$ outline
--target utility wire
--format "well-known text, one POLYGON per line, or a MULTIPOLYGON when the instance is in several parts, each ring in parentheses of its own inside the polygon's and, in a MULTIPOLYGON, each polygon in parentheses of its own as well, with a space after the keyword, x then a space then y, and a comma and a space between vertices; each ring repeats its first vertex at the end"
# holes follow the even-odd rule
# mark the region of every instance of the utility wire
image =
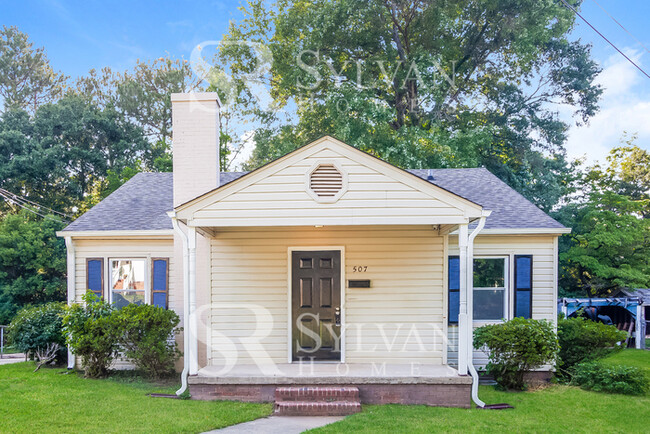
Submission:
POLYGON ((618 52, 648 78, 650 78, 650 75, 647 73, 638 65, 630 58, 625 54, 599 31, 587 20, 572 6, 565 0, 560 0, 566 7, 572 11, 579 17, 600 36, 614 48, 618 52))
POLYGON ((602 6, 595 0, 591 0, 606 14, 619 26, 634 39, 635 39, 637 43, 643 47, 646 51, 646 52, 650 53, 650 50, 637 38, 615 18, 602 6))
POLYGON ((25 203, 40 209, 43 209, 55 214, 61 215, 62 217, 71 218, 71 216, 69 215, 52 209, 39 204, 19 195, 2 188, 0 188, 0 193, 4 193, 4 194, 9 196, 16 200, 19 200, 25 203))
MULTIPOLYGON (((0 197, 4 198, 9 204, 16 205, 28 211, 45 219, 56 222, 61 223, 62 220, 45 215, 39 213, 29 206, 27 206, 20 202, 20 201, 13 198, 0 191, 0 197)), ((65 223, 68 221, 62 221, 65 223)))

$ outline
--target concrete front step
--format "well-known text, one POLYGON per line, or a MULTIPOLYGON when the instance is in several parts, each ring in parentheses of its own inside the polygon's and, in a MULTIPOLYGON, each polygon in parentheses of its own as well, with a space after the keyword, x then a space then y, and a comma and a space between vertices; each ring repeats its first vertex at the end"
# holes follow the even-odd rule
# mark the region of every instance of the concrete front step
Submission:
POLYGON ((361 411, 361 405, 359 401, 323 401, 319 402, 307 401, 281 401, 275 403, 275 414, 287 416, 344 416, 353 414, 361 411))
POLYGON ((289 402, 293 401, 308 402, 356 401, 359 401, 359 391, 358 387, 350 386, 305 386, 301 387, 292 386, 286 387, 277 387, 275 391, 275 402, 289 402))

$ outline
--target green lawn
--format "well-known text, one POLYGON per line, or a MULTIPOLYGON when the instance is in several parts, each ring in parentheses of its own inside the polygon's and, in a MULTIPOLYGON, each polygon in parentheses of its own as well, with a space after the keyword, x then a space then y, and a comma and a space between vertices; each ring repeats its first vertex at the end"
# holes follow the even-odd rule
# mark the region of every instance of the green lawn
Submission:
POLYGON ((196 432, 200 432, 239 423, 268 415, 271 411, 271 405, 228 402, 208 402, 159 398, 152 398, 146 395, 153 392, 172 393, 173 389, 152 385, 141 381, 111 380, 95 380, 85 379, 75 373, 66 374, 64 369, 42 369, 36 373, 32 373, 34 366, 32 362, 0 366, 0 432, 196 432))
POLYGON ((647 376, 650 378, 650 350, 627 349, 614 354, 602 360, 603 363, 617 365, 625 365, 638 367, 644 370, 647 376))
MULTIPOLYGON (((650 426, 650 396, 636 397, 589 392, 575 387, 555 385, 542 390, 517 393, 500 392, 489 386, 481 386, 479 396, 487 403, 508 403, 516 407, 511 410, 471 410, 413 406, 386 405, 382 406, 363 406, 363 412, 339 422, 314 431, 320 433, 359 432, 376 433, 399 432, 550 432, 604 432, 647 433, 650 426)), ((650 371, 650 351, 636 350, 626 350, 607 359, 608 363, 635 365, 650 371)))

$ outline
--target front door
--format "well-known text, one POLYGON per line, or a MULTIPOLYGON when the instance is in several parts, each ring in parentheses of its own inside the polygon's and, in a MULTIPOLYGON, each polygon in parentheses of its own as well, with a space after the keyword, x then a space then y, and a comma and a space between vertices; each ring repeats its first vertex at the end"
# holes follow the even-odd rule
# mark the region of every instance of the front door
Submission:
POLYGON ((294 251, 292 255, 292 351, 293 361, 328 360, 340 360, 341 279, 341 256, 340 251, 294 251))

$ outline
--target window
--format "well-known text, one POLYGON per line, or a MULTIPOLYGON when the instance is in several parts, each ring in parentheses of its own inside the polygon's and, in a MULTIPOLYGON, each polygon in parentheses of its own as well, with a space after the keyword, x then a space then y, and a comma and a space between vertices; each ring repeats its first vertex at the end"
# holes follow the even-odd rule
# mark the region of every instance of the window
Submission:
POLYGON ((531 318, 532 314, 532 256, 528 255, 519 255, 515 257, 515 274, 514 297, 514 316, 516 317, 531 318))
POLYGON ((87 259, 86 264, 86 281, 86 289, 94 293, 97 297, 102 298, 103 296, 103 258, 94 258, 92 259, 87 259))
POLYGON ((130 259, 126 260, 120 259, 111 261, 111 301, 118 309, 132 303, 140 304, 144 304, 146 291, 145 286, 145 259, 130 259))
POLYGON ((152 304, 166 309, 168 305, 168 259, 164 258, 155 258, 152 262, 152 304))
POLYGON ((460 260, 458 256, 450 256, 448 260, 448 286, 449 290, 448 303, 448 322, 451 324, 458 324, 460 293, 460 260))
POLYGON ((505 306, 507 266, 506 258, 474 258, 474 264, 473 283, 474 287, 473 296, 473 312, 474 320, 499 320, 506 317, 505 306))

